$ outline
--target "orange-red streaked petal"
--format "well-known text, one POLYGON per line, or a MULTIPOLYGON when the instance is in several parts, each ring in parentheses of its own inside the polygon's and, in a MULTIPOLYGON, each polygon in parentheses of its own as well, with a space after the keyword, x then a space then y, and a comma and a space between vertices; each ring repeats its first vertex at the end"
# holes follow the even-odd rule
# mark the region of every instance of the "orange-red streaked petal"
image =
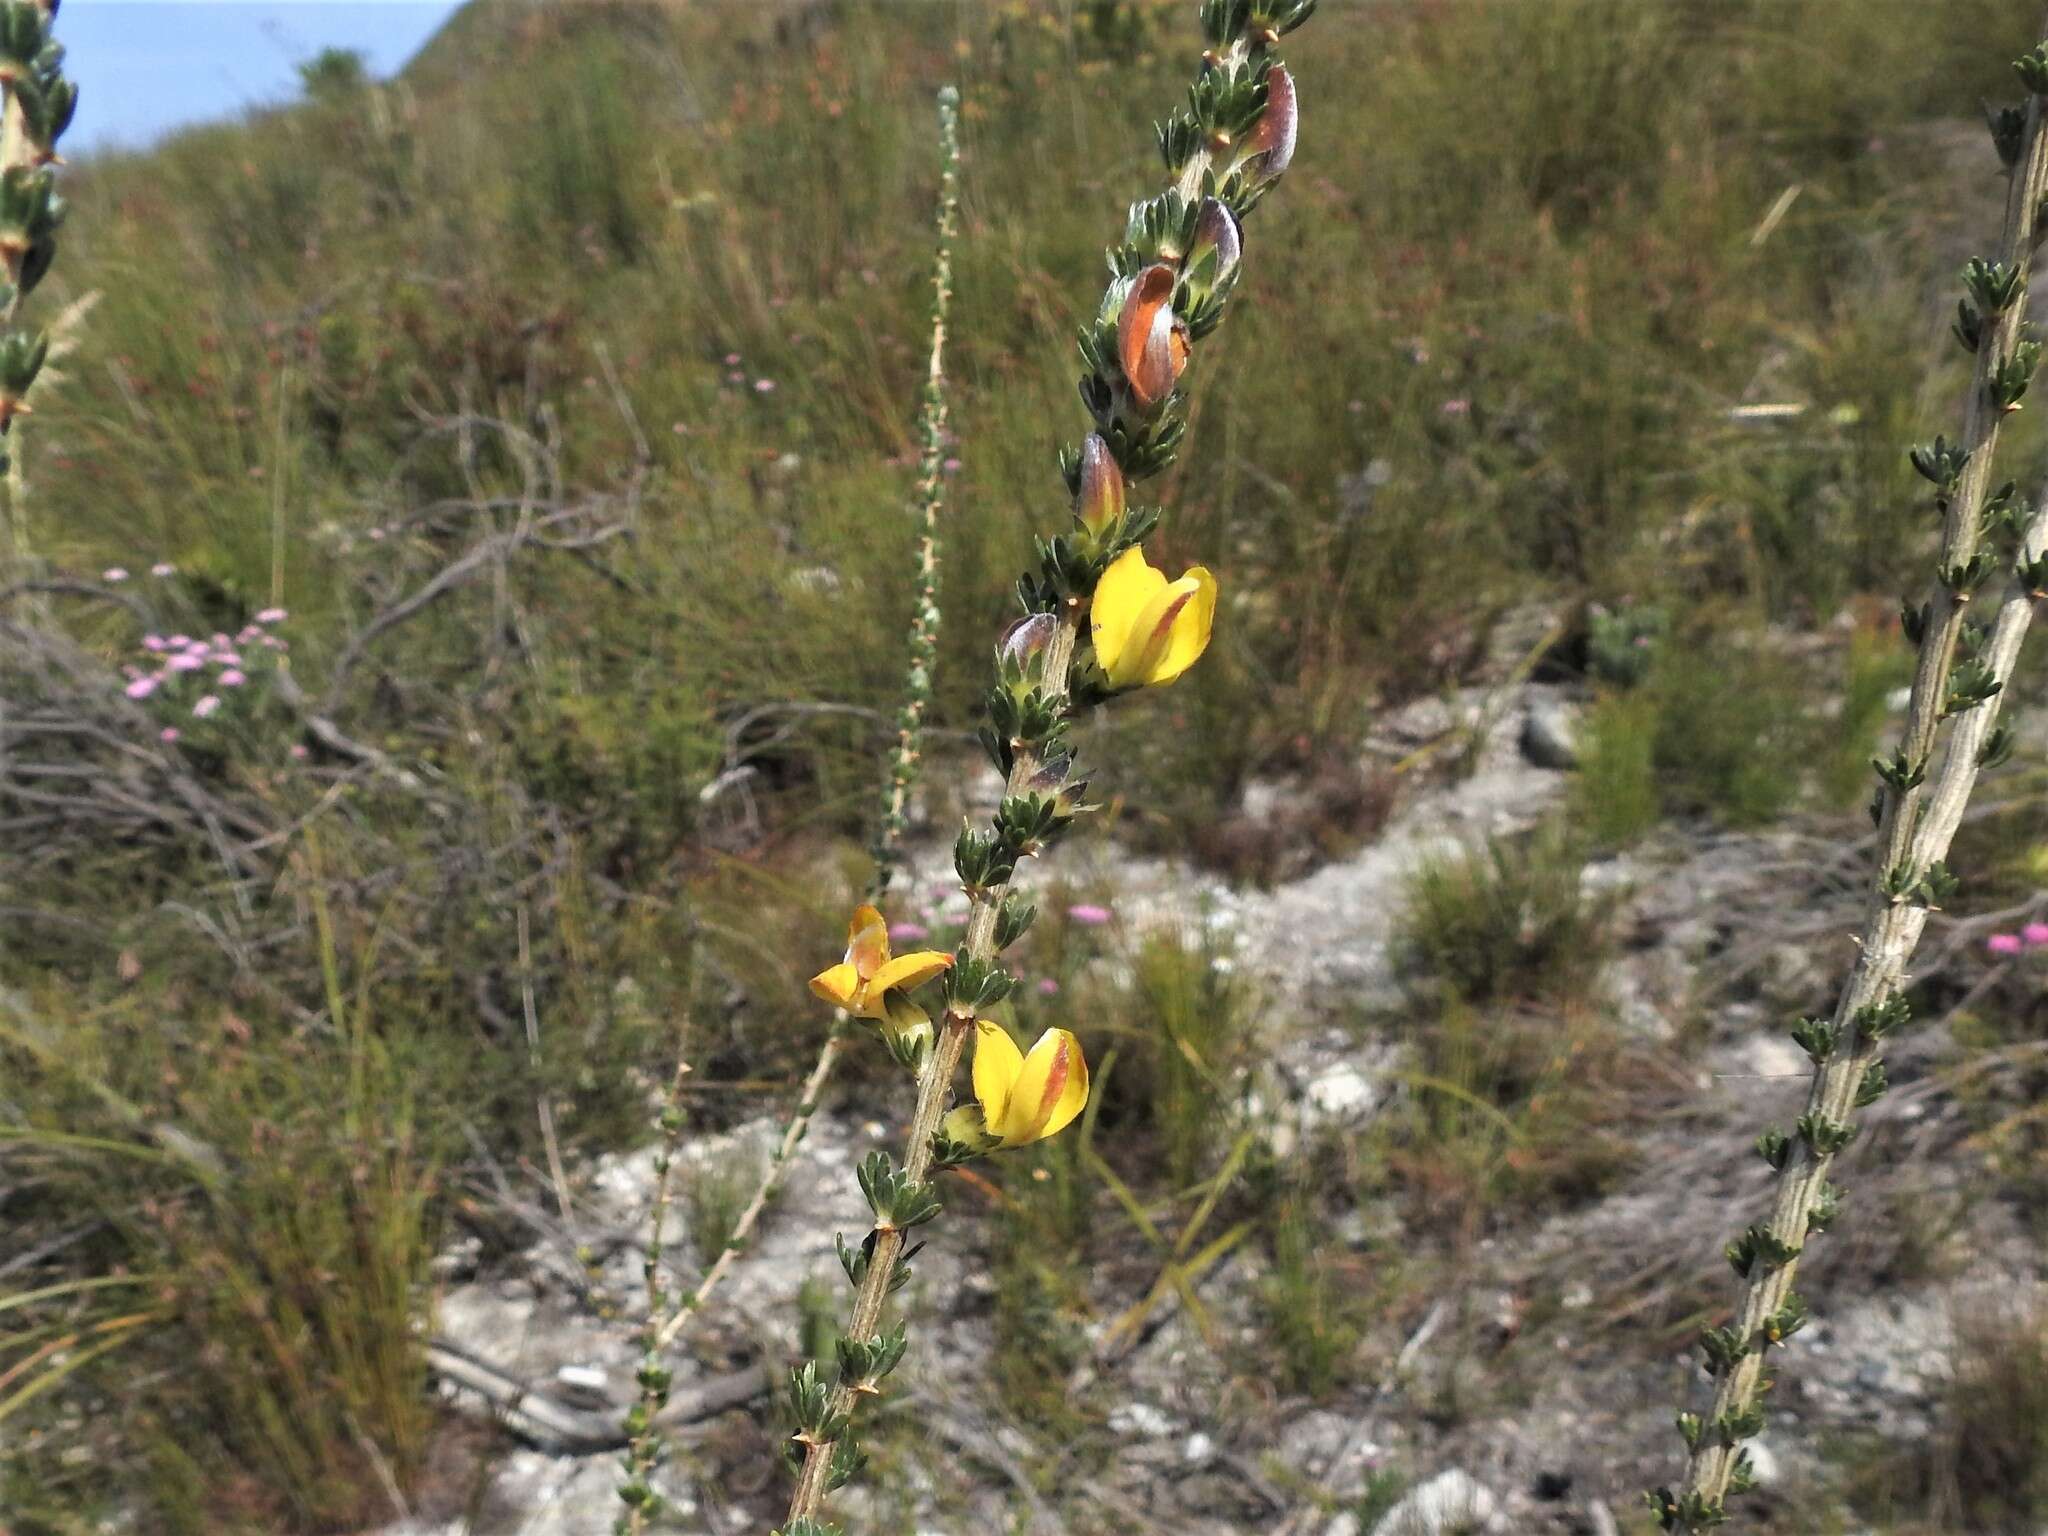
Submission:
POLYGON ((877 908, 871 905, 863 905, 856 909, 849 924, 845 962, 854 965, 863 979, 871 978, 888 960, 890 952, 886 920, 877 908))

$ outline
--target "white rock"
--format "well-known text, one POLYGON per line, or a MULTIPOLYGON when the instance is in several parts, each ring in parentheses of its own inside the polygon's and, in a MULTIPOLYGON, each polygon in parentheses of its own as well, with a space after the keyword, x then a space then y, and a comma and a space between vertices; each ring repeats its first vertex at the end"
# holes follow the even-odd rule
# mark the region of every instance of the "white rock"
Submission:
POLYGON ((1743 1044, 1742 1054, 1753 1073, 1759 1078, 1775 1080, 1805 1080, 1812 1075, 1812 1063, 1802 1050, 1783 1034, 1767 1031, 1758 1033, 1743 1044))
POLYGON ((1381 1096, 1379 1087, 1372 1077, 1351 1062, 1339 1062, 1326 1069, 1309 1082, 1304 1092, 1304 1120, 1311 1127, 1327 1123, 1349 1123, 1361 1119, 1377 1106, 1381 1096))
POLYGON ((1455 1470, 1443 1473, 1407 1493, 1374 1528, 1373 1536, 1468 1536, 1501 1530, 1499 1501, 1494 1494, 1464 1472, 1455 1470))
POLYGON ((609 1383, 608 1373, 600 1367, 577 1364, 564 1364, 556 1372, 556 1379, 562 1386, 602 1395, 607 1391, 609 1383))
POLYGON ((1135 1435, 1153 1439, 1162 1438, 1172 1433, 1174 1425, 1172 1419, 1160 1409, 1148 1403, 1133 1402, 1118 1406, 1109 1413, 1108 1424, 1113 1433, 1125 1435, 1135 1435))
POLYGON ((1571 707, 1562 701, 1550 698, 1532 697, 1523 717, 1519 742, 1522 754, 1535 766, 1553 770, 1570 770, 1578 765, 1576 716, 1571 707))

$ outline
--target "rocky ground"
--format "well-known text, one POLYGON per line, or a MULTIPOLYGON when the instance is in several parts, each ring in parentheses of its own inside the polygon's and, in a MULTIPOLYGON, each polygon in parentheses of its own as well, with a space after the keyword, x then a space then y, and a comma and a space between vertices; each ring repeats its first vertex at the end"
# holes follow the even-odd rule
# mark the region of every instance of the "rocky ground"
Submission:
MULTIPOLYGON (((923 1254, 908 1305, 919 1321, 897 1398, 949 1442, 941 1456, 890 1458, 840 1505, 849 1531, 1065 1531, 1083 1505, 1097 1524, 1201 1536, 1257 1530, 1296 1536, 1439 1536, 1476 1531, 1601 1533, 1642 1528, 1640 1490, 1676 1472, 1673 1407, 1700 1387, 1686 1346, 1707 1312, 1733 1295, 1718 1246, 1762 1209, 1767 1176, 1747 1147, 1762 1124, 1796 1116, 1806 1062, 1781 1034, 1791 1012, 1822 1005, 1854 930, 1856 850, 1839 828, 1683 836, 1587 867, 1586 882, 1619 893, 1623 940, 1599 994, 1649 1063, 1630 1129, 1641 1155, 1613 1193, 1476 1242, 1452 1281, 1388 1318, 1380 1376, 1316 1405, 1263 1390, 1176 1313, 1115 1364, 1086 1368, 1073 1390, 1110 1395, 1108 1472, 1073 1490, 1058 1475, 1071 1450, 1034 1441, 978 1386, 991 1346, 989 1284, 956 1230, 943 1231, 923 1254), (1384 1468, 1401 1474, 1401 1497, 1368 1498, 1384 1468)), ((1266 890, 1232 889, 1207 873, 1082 837, 1060 849, 1064 877, 1114 888, 1124 923, 1203 925, 1259 984, 1272 1038, 1253 1098, 1264 1133, 1282 1143, 1362 1126, 1400 1092, 1400 1047, 1334 1020, 1318 1001, 1335 993, 1395 1010, 1403 997, 1392 940, 1404 882, 1421 859, 1483 835, 1528 828, 1561 800, 1570 774, 1573 697, 1567 686, 1523 682, 1426 702, 1382 723, 1368 749, 1376 762, 1407 764, 1389 821, 1365 848, 1266 890), (1477 742, 1457 772, 1454 747, 1477 742)), ((1757 1455, 1767 1510, 1799 1511, 1830 1476, 1831 1446, 1853 1432, 1909 1441, 1928 1432, 1949 1370, 1952 1320, 1973 1295, 2039 1287, 2042 1260, 1993 1200, 1972 1201, 1942 1242, 1956 1263, 1908 1262, 1880 1220, 1828 1241, 1805 1284, 1819 1319, 1785 1360, 1771 1428, 1757 1455)), ((641 1151, 593 1171, 579 1215, 597 1262, 586 1278, 553 1241, 479 1272, 473 1255, 446 1254, 439 1326, 448 1341, 555 1397, 624 1402, 637 1353, 632 1327, 651 1155, 641 1151)), ((799 1293, 814 1278, 838 1284, 833 1235, 865 1224, 851 1166, 894 1129, 830 1105, 818 1117, 779 1202, 691 1340, 678 1390, 765 1362, 773 1376, 796 1354, 799 1293)), ((1925 1155, 1955 1139, 1923 1067, 1939 1041, 1924 1035, 1910 1045, 1845 1174, 1857 1211, 1881 1217, 1939 1199, 1969 1173, 1964 1159, 1925 1155)), ((386 1536, 467 1529, 546 1536, 607 1531, 615 1512, 613 1455, 566 1456, 512 1441, 463 1519, 413 1519, 386 1536)), ((758 1532, 775 1511, 777 1407, 765 1399, 688 1427, 666 1478, 684 1530, 758 1532)), ((1221 1326, 1256 1348, 1254 1258, 1206 1276, 1201 1297, 1221 1326)), ((769 1116, 685 1148, 698 1166, 772 1143, 780 1125, 769 1116)), ((1247 814, 1282 815, 1289 789, 1263 785, 1248 797, 1247 814)), ((946 853, 935 840, 918 854, 918 878, 944 882, 946 853)), ((1325 1234, 1328 1244, 1363 1246, 1363 1219, 1325 1234)), ((678 1239, 668 1257, 687 1275, 688 1251, 678 1239)), ((1130 1301, 1105 1297, 1105 1321, 1130 1301)))

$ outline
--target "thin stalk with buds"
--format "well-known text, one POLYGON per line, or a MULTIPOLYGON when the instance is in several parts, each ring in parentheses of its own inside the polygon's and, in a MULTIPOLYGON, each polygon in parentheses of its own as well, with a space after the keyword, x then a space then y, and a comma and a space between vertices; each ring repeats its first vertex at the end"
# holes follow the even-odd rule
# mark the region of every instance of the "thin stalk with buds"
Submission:
MULTIPOLYGON (((916 581, 903 703, 877 830, 869 901, 881 901, 892 880, 922 759, 925 720, 933 697, 939 627, 939 528, 945 504, 944 467, 947 415, 945 345, 952 288, 952 247, 958 231, 959 94, 947 85, 937 96, 941 178, 936 227, 930 345, 921 402, 916 581)), ((649 1480, 662 1450, 654 1418, 665 1404, 672 1377, 664 1357, 690 1319, 701 1311, 745 1247, 765 1210, 773 1200, 806 1133, 838 1061, 853 1039, 850 1016, 842 1010, 835 1017, 766 1169, 713 1261, 688 1296, 674 1300, 660 1284, 660 1256, 666 1213, 671 1200, 672 1168, 682 1129, 681 1094, 688 1068, 680 1059, 663 1108, 648 1244, 643 1262, 648 1316, 636 1407, 629 1415, 620 1494, 628 1509, 615 1526, 621 1536, 641 1536, 662 1505, 649 1480)))
POLYGON ((642 1359, 636 1371, 637 1399, 626 1420, 627 1444, 621 1459, 622 1477, 618 1492, 627 1509, 614 1525, 616 1536, 643 1536, 663 1506, 649 1479, 660 1459, 662 1444, 655 1419, 667 1402, 673 1374, 663 1362, 666 1347, 661 1328, 668 1313, 668 1294, 662 1283, 661 1256, 667 1214, 672 1203, 673 1167, 685 1122, 681 1099, 690 1070, 686 1056, 688 1023, 679 1030, 678 1056, 663 1102, 654 1167, 655 1181, 642 1267, 648 1317, 644 1326, 642 1359))
MULTIPOLYGON (((920 526, 916 556, 917 583, 909 636, 909 658, 903 702, 873 852, 875 867, 867 895, 871 903, 885 898, 900 860, 909 801, 921 769, 925 722, 934 692, 939 624, 940 524, 945 502, 944 469, 947 404, 944 355, 952 287, 952 245, 958 230, 958 92, 950 85, 939 92, 938 107, 942 170, 933 276, 932 320, 920 423, 921 457, 918 490, 920 526)), ((661 1336, 664 1347, 679 1332, 688 1316, 701 1309, 745 1246, 764 1211, 776 1195, 841 1056, 853 1040, 851 1017, 842 1010, 835 1016, 764 1175, 736 1221, 725 1246, 661 1336)))
POLYGON ((1993 490, 1992 465, 2002 420, 2021 406, 2041 352, 2024 328, 2027 291, 2048 192, 2048 136, 2042 124, 2048 89, 2048 42, 2014 62, 2028 100, 1992 114, 1993 142, 2011 177, 1999 252, 1966 265, 1954 335, 1975 358, 1959 441, 1940 438, 1911 452, 1913 466, 1933 484, 1943 525, 1932 593, 1902 615, 1918 657, 1901 744, 1891 758, 1874 763, 1881 783, 1873 810, 1879 834, 1874 906, 1831 1017, 1799 1020, 1792 1035, 1816 1065, 1805 1111, 1791 1131, 1768 1129, 1756 1149, 1779 1177, 1769 1219, 1744 1231, 1726 1251, 1743 1284, 1733 1320, 1702 1335, 1704 1366, 1716 1384, 1708 1414, 1681 1413, 1677 1423, 1690 1452, 1682 1487, 1650 1494, 1651 1507, 1666 1530, 1696 1534, 1725 1522, 1727 1498, 1753 1481, 1743 1444, 1763 1428, 1766 1354, 1803 1326, 1808 1311, 1792 1287, 1805 1244, 1834 1221, 1840 1197, 1829 1177, 1835 1158, 1857 1133, 1854 1113, 1884 1093, 1883 1040, 1911 1019, 1901 985, 1927 918, 1958 886, 1945 861, 1978 774, 2010 752, 2010 733, 1996 718, 2035 604, 2048 588, 2048 500, 2022 515, 2011 483, 1993 490), (2001 571, 2005 574, 1992 622, 1978 629, 1969 622, 2001 571))
POLYGON ((814 979, 814 989, 878 1024, 895 1057, 916 1075, 915 1101, 901 1165, 877 1150, 858 1169, 874 1224, 858 1248, 840 1247, 855 1301, 837 1345, 836 1383, 813 1360, 791 1374, 798 1476, 780 1536, 827 1536, 825 1500, 865 1464, 852 1430, 859 1405, 877 1396, 906 1349, 906 1326, 882 1327, 888 1297, 909 1279, 909 1234, 939 1214, 930 1174, 1001 1146, 1020 1146, 1068 1124, 1087 1096, 1086 1065, 1072 1036, 1050 1030, 1026 1058, 984 1011, 1008 994, 1013 982, 1000 957, 1027 930, 1036 910, 1012 891, 1018 864, 1055 844, 1081 809, 1086 784, 1073 780, 1068 728, 1076 711, 1132 688, 1171 682, 1206 648, 1216 600, 1214 578, 1198 567, 1173 583, 1146 562, 1139 543, 1158 523, 1159 511, 1126 505, 1126 487, 1168 467, 1186 430, 1186 397, 1178 386, 1194 345, 1220 323, 1241 262, 1241 221, 1287 169, 1298 122, 1293 81, 1273 52, 1281 36, 1308 18, 1316 0, 1203 0, 1202 20, 1209 44, 1185 106, 1157 130, 1170 189, 1131 207, 1122 241, 1109 252, 1114 278, 1079 342, 1086 366, 1080 389, 1096 430, 1061 459, 1076 526, 1038 544, 1038 561, 1018 582, 1026 614, 1000 641, 983 742, 1004 780, 1004 795, 986 829, 964 828, 955 845, 955 867, 971 905, 964 942, 953 955, 889 956, 884 923, 872 907, 855 914, 846 960, 814 979), (952 1083, 971 1033, 976 1037, 975 1103, 947 1113, 952 1083), (905 994, 942 972, 946 1005, 937 1025, 905 994))

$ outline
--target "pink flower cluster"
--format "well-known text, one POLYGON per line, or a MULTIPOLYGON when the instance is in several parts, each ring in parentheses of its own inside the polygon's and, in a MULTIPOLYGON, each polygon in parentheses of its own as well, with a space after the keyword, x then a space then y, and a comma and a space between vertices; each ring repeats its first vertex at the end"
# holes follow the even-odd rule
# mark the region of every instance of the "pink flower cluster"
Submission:
MULTIPOLYGON (((180 676, 213 670, 213 675, 205 679, 206 691, 191 706, 190 713, 201 720, 215 714, 223 705, 219 690, 241 689, 250 680, 245 651, 286 652, 289 643, 271 631, 290 616, 284 608, 265 608, 233 637, 221 631, 204 638, 178 634, 166 636, 153 633, 142 636, 141 647, 155 663, 150 671, 132 664, 123 669, 128 679, 124 691, 128 698, 140 701, 156 695, 180 676)), ((177 730, 168 726, 160 735, 166 742, 177 740, 177 730)))
POLYGON ((2019 955, 2024 951, 2048 947, 2048 923, 2030 922, 2016 933, 1999 933, 1989 936, 1985 942, 1986 951, 1994 956, 2007 957, 2019 955))

